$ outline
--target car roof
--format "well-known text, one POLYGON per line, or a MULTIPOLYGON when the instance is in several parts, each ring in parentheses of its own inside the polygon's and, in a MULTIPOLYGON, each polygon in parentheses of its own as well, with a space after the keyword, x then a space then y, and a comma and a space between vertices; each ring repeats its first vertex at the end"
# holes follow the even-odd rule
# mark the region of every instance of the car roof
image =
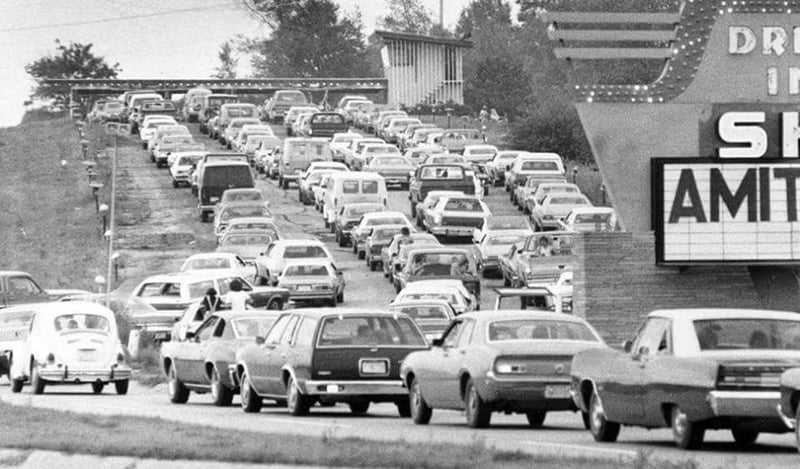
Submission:
POLYGON ((327 258, 307 258, 303 259, 296 259, 286 260, 283 268, 293 265, 323 265, 328 266, 332 265, 332 261, 327 258))
POLYGON ((570 212, 577 214, 589 214, 596 213, 600 214, 609 213, 614 213, 615 209, 611 207, 605 207, 583 206, 576 207, 570 212))
POLYGON ((412 306, 419 306, 432 305, 450 307, 450 303, 446 300, 442 299, 403 299, 400 301, 391 303, 388 307, 391 308, 403 307, 412 306))
POLYGON ((584 319, 573 315, 556 313, 549 311, 540 311, 528 309, 524 310, 516 309, 510 309, 506 310, 488 310, 472 311, 461 314, 459 317, 472 318, 479 320, 518 320, 523 319, 552 320, 582 324, 588 324, 584 319))
MULTIPOLYGON (((248 161, 231 159, 229 160, 217 160, 213 159, 211 160, 207 160, 204 164, 204 168, 208 168, 224 166, 250 166, 248 161)), ((244 158, 246 158, 246 155, 240 155, 244 158)), ((240 156, 238 155, 232 154, 232 156, 240 156)))
POLYGON ((197 253, 189 256, 186 260, 195 259, 217 258, 220 257, 231 258, 236 256, 235 254, 222 252, 206 252, 204 253, 197 253))
POLYGON ((387 218, 391 217, 402 216, 404 219, 406 215, 399 211, 382 211, 378 212, 371 212, 363 214, 364 219, 371 218, 387 218))
POLYGON ((548 152, 525 152, 518 155, 517 158, 520 160, 534 160, 538 159, 540 160, 544 159, 549 160, 557 160, 561 161, 561 156, 556 153, 548 152))
POLYGON ((111 317, 115 316, 112 310, 93 302, 81 300, 74 301, 59 301, 38 303, 25 306, 25 310, 31 311, 35 311, 37 315, 49 315, 54 316, 64 314, 82 314, 86 313, 97 314, 111 317))
POLYGON ((652 311, 647 317, 662 317, 674 320, 686 320, 690 321, 699 320, 726 319, 754 319, 789 320, 800 321, 800 316, 797 312, 754 309, 718 308, 687 308, 685 309, 664 309, 652 311))
POLYGON ((12 270, 0 270, 0 276, 16 276, 20 275, 27 276, 31 277, 30 273, 22 271, 12 270))
POLYGON ((404 317, 408 317, 406 315, 401 313, 382 310, 377 310, 373 308, 359 308, 339 307, 334 309, 328 308, 309 308, 287 311, 284 313, 295 313, 312 317, 320 318, 329 317, 335 317, 360 316, 365 315, 374 316, 395 317, 399 315, 404 317))
POLYGON ((284 311, 257 309, 248 309, 243 311, 230 309, 223 309, 214 311, 214 315, 222 318, 226 320, 245 318, 257 318, 262 316, 269 317, 271 316, 276 317, 284 313, 284 311))
POLYGON ((368 172, 348 171, 340 171, 332 174, 330 178, 335 179, 362 180, 382 180, 384 177, 377 173, 368 172))
POLYGON ((326 246, 321 240, 317 239, 281 239, 273 242, 273 245, 278 246, 298 246, 315 245, 326 246))
POLYGON ((423 253, 428 254, 440 254, 462 253, 471 254, 470 250, 465 248, 442 246, 433 246, 429 247, 421 247, 412 250, 409 254, 423 253))

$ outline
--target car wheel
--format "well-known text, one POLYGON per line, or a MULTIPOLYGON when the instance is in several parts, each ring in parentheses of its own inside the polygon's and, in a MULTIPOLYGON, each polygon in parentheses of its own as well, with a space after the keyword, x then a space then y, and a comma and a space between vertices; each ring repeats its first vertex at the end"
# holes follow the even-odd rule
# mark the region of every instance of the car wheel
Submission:
POLYGON ((101 394, 103 391, 105 384, 106 383, 96 381, 91 383, 92 390, 94 394, 101 394))
POLYGON ((24 386, 24 380, 22 379, 15 379, 11 381, 11 389, 12 393, 20 393, 22 390, 24 386))
POLYGON ((289 182, 288 180, 282 179, 281 186, 284 190, 287 190, 289 187, 289 182))
POLYGON ((367 413, 369 409, 370 405, 370 401, 354 401, 349 403, 349 406, 352 414, 357 415, 363 415, 367 413))
POLYGON ((341 236, 339 231, 336 231, 335 234, 335 240, 338 246, 340 247, 344 247, 342 236, 341 236))
POLYGON ((409 389, 409 400, 411 417, 414 423, 419 424, 428 424, 432 416, 432 408, 428 406, 425 402, 419 385, 416 379, 413 379, 409 389))
POLYGON ((183 404, 187 402, 189 397, 190 392, 178 377, 174 365, 169 367, 168 377, 168 381, 167 385, 168 393, 171 402, 175 404, 183 404))
POLYGON ((150 160, 153 164, 154 163, 156 162, 155 157, 152 153, 150 156, 150 160))
POLYGON ((177 180, 173 179, 172 183, 173 187, 174 188, 178 188, 179 186, 179 184, 177 180))
POLYGON ((358 252, 358 256, 357 256, 359 260, 364 260, 365 258, 365 252, 359 250, 358 252))
POLYGON ((525 413, 530 426, 533 427, 540 427, 543 423, 546 417, 547 413, 546 411, 533 411, 525 413))
POLYGON ((335 226, 334 224, 329 222, 328 225, 329 225, 329 229, 330 233, 335 233, 335 226))
POLYGON ((412 198, 412 201, 410 205, 410 210, 412 219, 417 217, 417 212, 416 207, 412 198))
POLYGON ((397 406, 398 413, 401 418, 407 418, 411 417, 410 403, 408 399, 406 399, 395 402, 396 408, 397 406))
POLYGON ((39 374, 38 370, 38 366, 34 365, 31 372, 31 378, 30 378, 33 394, 39 395, 44 393, 45 385, 45 380, 43 380, 39 374))
POLYGON ((293 377, 290 377, 287 386, 287 407, 290 414, 294 416, 304 416, 309 413, 310 403, 307 397, 302 394, 293 377))
POLYGON ((252 387, 249 377, 246 371, 245 371, 242 376, 240 383, 240 399, 243 410, 247 413, 256 413, 260 412, 263 402, 261 396, 260 398, 252 387))
POLYGON ((212 403, 216 406, 225 407, 231 405, 233 395, 233 391, 221 382, 217 368, 213 367, 211 374, 210 387, 210 391, 212 399, 212 403))
POLYGON ((470 379, 467 384, 465 392, 465 405, 467 422, 470 428, 484 428, 489 426, 491 417, 491 409, 487 403, 480 397, 472 380, 470 379))
POLYGON ((736 443, 742 446, 748 446, 753 444, 757 439, 759 435, 759 431, 735 428, 731 430, 734 439, 736 443))
POLYGON ((608 422, 605 417, 603 408, 599 397, 595 391, 590 400, 589 416, 590 430, 595 440, 602 442, 613 442, 617 439, 620 429, 620 423, 608 422))
POLYGON ((689 420, 685 413, 681 410, 679 406, 675 405, 672 409, 671 418, 671 423, 673 438, 676 444, 679 448, 687 450, 699 448, 703 441, 705 430, 702 426, 689 420))
POLYGON ((488 196, 490 194, 490 190, 488 185, 483 188, 483 194, 484 196, 488 196))
POLYGON ((339 303, 343 303, 344 299, 344 293, 342 290, 337 296, 336 301, 339 303))
POLYGON ((282 300, 278 299, 272 299, 268 304, 266 308, 268 310, 282 310, 283 306, 283 304, 282 300))
POLYGON ((126 395, 128 391, 129 384, 129 380, 125 379, 126 380, 122 380, 114 381, 115 391, 117 395, 126 395))
POLYGON ((590 413, 581 411, 581 416, 583 424, 585 429, 588 430, 590 429, 590 419, 589 414, 590 413))

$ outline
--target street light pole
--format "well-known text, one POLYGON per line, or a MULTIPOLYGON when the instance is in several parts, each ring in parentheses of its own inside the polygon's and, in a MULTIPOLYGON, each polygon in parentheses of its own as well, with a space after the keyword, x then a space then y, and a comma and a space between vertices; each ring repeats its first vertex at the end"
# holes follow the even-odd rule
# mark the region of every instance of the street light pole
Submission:
POLYGON ((110 201, 110 207, 108 224, 109 228, 108 247, 108 258, 106 281, 106 293, 105 304, 108 309, 110 306, 110 295, 112 288, 112 279, 113 265, 115 260, 113 256, 114 248, 115 225, 116 187, 117 155, 118 157, 118 138, 120 130, 119 126, 114 133, 114 148, 112 162, 110 201))

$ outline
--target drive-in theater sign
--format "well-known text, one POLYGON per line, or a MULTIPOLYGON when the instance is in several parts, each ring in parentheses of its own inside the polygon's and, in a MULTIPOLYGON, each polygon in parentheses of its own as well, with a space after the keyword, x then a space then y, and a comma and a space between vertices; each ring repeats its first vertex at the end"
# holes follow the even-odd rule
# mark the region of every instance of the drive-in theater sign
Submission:
POLYGON ((575 311, 594 321, 608 338, 622 338, 648 310, 671 307, 748 307, 799 310, 798 278, 794 268, 800 260, 800 1, 745 0, 688 0, 675 12, 625 14, 605 13, 547 13, 551 38, 558 41, 555 56, 569 60, 664 60, 664 71, 655 83, 636 85, 583 84, 575 86, 576 106, 610 198, 619 215, 623 231, 615 233, 588 233, 576 244, 577 262, 574 267, 575 311))

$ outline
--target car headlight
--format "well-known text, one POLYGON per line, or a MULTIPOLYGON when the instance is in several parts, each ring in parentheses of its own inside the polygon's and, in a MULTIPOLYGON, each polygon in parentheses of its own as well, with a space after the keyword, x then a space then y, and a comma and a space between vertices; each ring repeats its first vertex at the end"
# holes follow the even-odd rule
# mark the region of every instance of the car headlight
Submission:
POLYGON ((551 215, 543 215, 543 219, 548 220, 552 220, 554 217, 551 215))
POLYGON ((571 312, 573 308, 573 304, 572 297, 566 297, 562 298, 562 311, 567 312, 571 312))
POLYGON ((321 291, 327 290, 331 289, 331 285, 327 284, 318 284, 314 285, 314 290, 321 291))
POLYGON ((439 224, 442 222, 442 215, 438 213, 436 214, 434 214, 433 219, 434 223, 439 224))

